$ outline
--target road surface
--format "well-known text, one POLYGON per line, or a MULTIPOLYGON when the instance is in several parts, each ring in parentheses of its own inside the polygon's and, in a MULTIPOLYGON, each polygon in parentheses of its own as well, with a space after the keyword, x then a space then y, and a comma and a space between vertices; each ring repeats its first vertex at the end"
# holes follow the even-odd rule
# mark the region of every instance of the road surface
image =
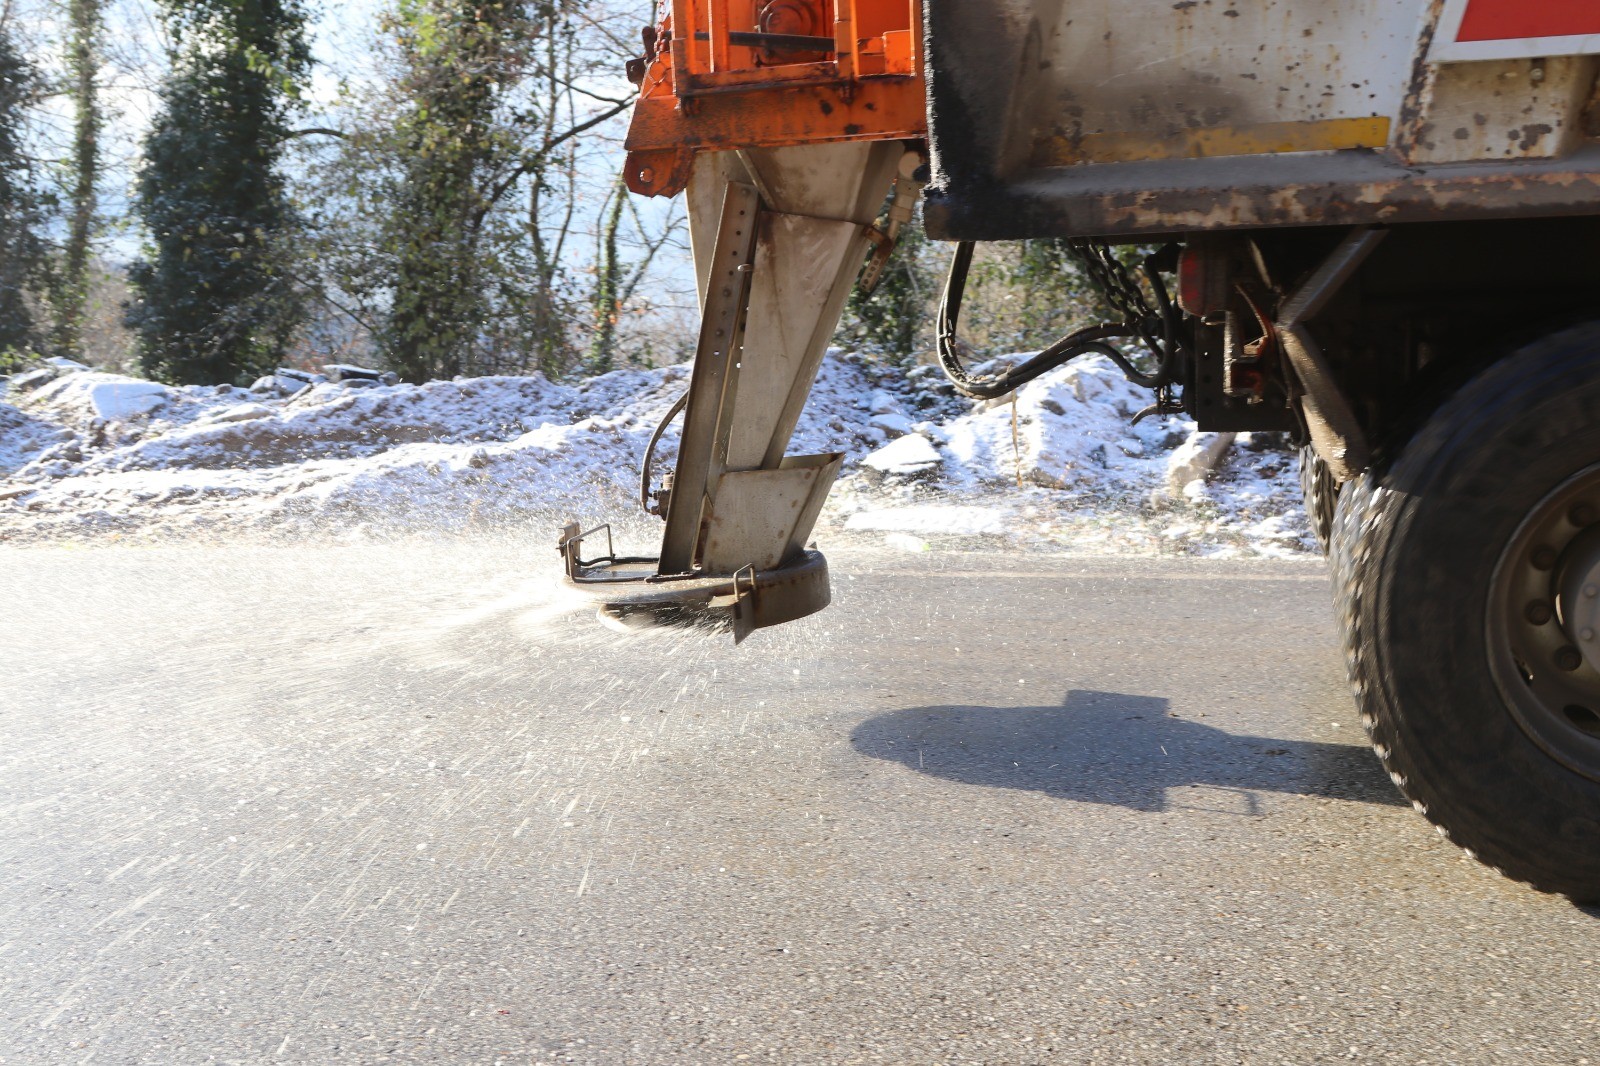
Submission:
POLYGON ((0 550, 0 1063, 30 1063, 1233 1063, 1600 1063, 1600 924, 1596 914, 1503 880, 1460 855, 1404 804, 1367 750, 1341 676, 1323 568, 1309 563, 1106 560, 975 553, 835 554, 836 606, 815 620, 756 636, 742 648, 697 634, 613 635, 560 595, 544 542, 0 550))

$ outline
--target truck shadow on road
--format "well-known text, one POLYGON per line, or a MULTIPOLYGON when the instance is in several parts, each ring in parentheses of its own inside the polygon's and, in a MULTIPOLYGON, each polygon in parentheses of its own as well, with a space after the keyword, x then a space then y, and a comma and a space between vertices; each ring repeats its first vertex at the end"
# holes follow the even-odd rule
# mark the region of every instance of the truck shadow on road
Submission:
MULTIPOLYGON (((1114 693, 1073 690, 1061 707, 930 706, 904 709, 867 720, 852 733, 852 745, 863 754, 900 763, 920 772, 973 785, 1037 791, 1055 797, 1158 813, 1173 805, 1167 790, 1195 786, 1237 793, 1229 808, 1253 815, 1261 813, 1256 793, 1272 792, 1396 806, 1405 804, 1367 745, 1296 741, 1232 734, 1195 721, 1171 716, 1165 699, 1114 693)), ((1215 806, 1198 797, 1181 801, 1183 806, 1215 806)))

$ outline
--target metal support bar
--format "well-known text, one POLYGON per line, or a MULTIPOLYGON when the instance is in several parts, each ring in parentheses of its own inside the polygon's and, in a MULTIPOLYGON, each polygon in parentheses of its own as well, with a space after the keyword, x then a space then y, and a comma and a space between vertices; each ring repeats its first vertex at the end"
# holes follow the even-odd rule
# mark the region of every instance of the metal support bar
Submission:
POLYGON ((754 567, 747 567, 734 574, 734 601, 732 614, 735 645, 741 644, 755 629, 758 605, 759 589, 756 580, 756 572, 754 567))
POLYGON ((713 468, 717 445, 733 415, 731 399, 737 385, 737 363, 756 241, 759 196, 752 186, 728 182, 707 286, 703 321, 695 360, 680 452, 661 555, 661 573, 687 573, 692 567, 707 491, 721 471, 713 468))
POLYGON ((1276 327, 1281 344, 1305 393, 1300 400, 1313 446, 1341 483, 1353 479, 1370 464, 1371 450, 1358 418, 1334 375, 1323 350, 1307 328, 1307 322, 1322 312, 1387 235, 1387 230, 1368 228, 1353 231, 1283 305, 1276 327))

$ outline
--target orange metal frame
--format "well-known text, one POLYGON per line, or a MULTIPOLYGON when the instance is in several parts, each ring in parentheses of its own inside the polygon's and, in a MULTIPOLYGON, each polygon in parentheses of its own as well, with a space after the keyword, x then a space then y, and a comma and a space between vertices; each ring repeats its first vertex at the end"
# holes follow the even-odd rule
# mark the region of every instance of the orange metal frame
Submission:
POLYGON ((786 62, 757 47, 734 42, 733 34, 759 33, 763 0, 671 0, 670 13, 660 28, 654 54, 650 55, 628 138, 627 184, 636 194, 672 196, 684 188, 697 151, 778 147, 812 143, 860 140, 922 139, 927 130, 921 47, 921 0, 787 0, 806 5, 821 26, 832 26, 832 59, 786 62))

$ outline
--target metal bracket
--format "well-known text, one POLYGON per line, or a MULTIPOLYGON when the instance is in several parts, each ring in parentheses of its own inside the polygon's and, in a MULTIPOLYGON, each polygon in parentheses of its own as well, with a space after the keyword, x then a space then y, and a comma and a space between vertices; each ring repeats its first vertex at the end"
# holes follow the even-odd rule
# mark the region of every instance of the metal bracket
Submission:
POLYGON ((693 370, 680 451, 661 555, 662 569, 676 573, 693 569, 695 545, 707 496, 721 470, 714 469, 718 443, 731 430, 732 412, 726 398, 736 393, 740 351, 758 228, 759 195, 752 186, 728 182, 725 192, 712 272, 709 277, 701 334, 693 370))
POLYGON ((756 572, 754 566, 747 566, 734 574, 734 601, 732 611, 733 634, 736 646, 755 631, 759 605, 759 591, 756 579, 756 572))
POLYGON ((570 522, 564 528, 558 542, 558 549, 564 562, 566 576, 573 584, 601 584, 623 580, 619 577, 606 575, 615 568, 654 564, 657 560, 652 557, 638 557, 618 556, 615 551, 612 527, 608 522, 585 531, 578 522, 570 522), (583 559, 582 554, 582 543, 603 531, 607 539, 606 554, 593 559, 583 559))
POLYGON ((874 226, 865 228, 866 235, 874 246, 874 251, 858 282, 858 290, 863 297, 870 296, 875 292, 898 244, 898 239, 874 226))
POLYGON ((581 569, 613 564, 616 559, 611 527, 609 523, 584 531, 579 523, 573 521, 565 526, 557 546, 565 563, 567 577, 572 580, 580 580, 578 574, 581 569), (584 541, 602 531, 606 534, 608 545, 606 555, 593 560, 582 559, 581 551, 584 541))
POLYGON ((1387 235, 1386 229, 1364 228, 1352 232, 1282 306, 1276 327, 1279 341, 1305 392, 1300 399, 1313 446, 1341 483, 1357 477, 1371 462, 1371 450, 1361 423, 1339 385, 1324 352, 1307 328, 1307 322, 1321 313, 1387 235))

